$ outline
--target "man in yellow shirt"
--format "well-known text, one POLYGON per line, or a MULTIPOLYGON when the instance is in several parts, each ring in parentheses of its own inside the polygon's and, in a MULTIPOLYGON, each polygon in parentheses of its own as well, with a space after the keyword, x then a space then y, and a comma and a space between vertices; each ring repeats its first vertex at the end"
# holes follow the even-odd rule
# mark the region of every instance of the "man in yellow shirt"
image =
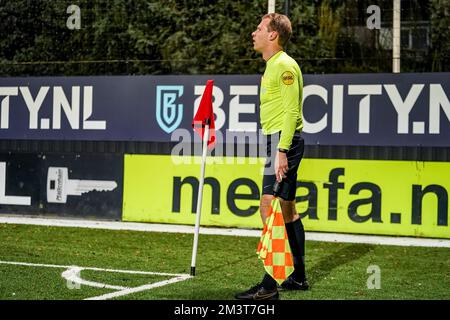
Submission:
MULTIPOLYGON (((280 197, 283 216, 294 261, 294 272, 280 287, 286 290, 306 290, 310 287, 306 279, 304 262, 305 248, 305 237, 303 225, 295 207, 295 200, 297 176, 297 171, 304 152, 304 141, 301 136, 301 131, 303 126, 302 115, 302 103, 303 81, 300 69, 296 61, 287 55, 283 50, 291 35, 292 31, 291 24, 287 16, 274 13, 263 16, 257 28, 252 34, 254 49, 261 54, 266 63, 266 69, 261 81, 260 102, 260 120, 263 133, 267 138, 267 157, 265 167, 260 208, 261 217, 264 223, 268 214, 273 195, 280 197)), ((237 294, 235 298, 246 300, 262 300, 279 298, 277 283, 270 275, 266 273, 261 283, 244 292, 237 294)))

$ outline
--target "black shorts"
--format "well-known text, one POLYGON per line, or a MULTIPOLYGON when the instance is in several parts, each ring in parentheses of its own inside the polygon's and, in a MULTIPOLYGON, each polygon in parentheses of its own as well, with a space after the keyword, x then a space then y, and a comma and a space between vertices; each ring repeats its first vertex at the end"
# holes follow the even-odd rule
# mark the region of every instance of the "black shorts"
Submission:
POLYGON ((290 201, 295 200, 297 179, 297 172, 304 153, 304 141, 299 131, 295 133, 290 148, 287 153, 288 169, 285 179, 284 177, 280 184, 275 185, 276 181, 275 170, 275 158, 280 135, 280 132, 267 136, 266 152, 267 156, 265 164, 262 190, 262 194, 274 195, 275 193, 274 188, 276 188, 276 195, 284 200, 290 201))

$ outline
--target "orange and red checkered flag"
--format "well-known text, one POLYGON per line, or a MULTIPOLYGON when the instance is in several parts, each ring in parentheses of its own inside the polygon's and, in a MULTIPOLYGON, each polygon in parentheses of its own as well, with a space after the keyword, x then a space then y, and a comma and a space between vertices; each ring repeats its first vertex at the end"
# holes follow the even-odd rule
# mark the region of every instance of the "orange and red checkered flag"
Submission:
POLYGON ((292 254, 288 239, 281 208, 280 202, 278 198, 274 197, 270 207, 268 216, 265 223, 257 250, 258 258, 263 260, 265 270, 269 274, 280 284, 294 271, 292 254))

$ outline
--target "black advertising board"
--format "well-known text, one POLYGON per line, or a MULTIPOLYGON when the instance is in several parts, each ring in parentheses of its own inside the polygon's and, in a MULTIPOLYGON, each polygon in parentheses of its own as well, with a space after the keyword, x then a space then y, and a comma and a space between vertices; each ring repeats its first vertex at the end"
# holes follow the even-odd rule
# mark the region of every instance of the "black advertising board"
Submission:
POLYGON ((121 220, 123 187, 123 156, 111 154, 38 154, 16 153, 14 154, 0 154, 0 214, 17 214, 76 217, 112 220, 121 220))
MULTIPOLYGON (((141 141, 160 142, 177 141, 178 136, 188 133, 194 139, 191 123, 207 80, 214 80, 213 99, 219 143, 221 138, 227 143, 237 135, 245 135, 252 144, 260 138, 259 113, 259 95, 261 75, 215 75, 187 76, 118 76, 0 78, 0 139, 122 141, 141 141)), ((303 108, 304 125, 303 134, 306 145, 404 146, 450 147, 450 73, 406 73, 402 74, 346 74, 304 75, 303 108)))

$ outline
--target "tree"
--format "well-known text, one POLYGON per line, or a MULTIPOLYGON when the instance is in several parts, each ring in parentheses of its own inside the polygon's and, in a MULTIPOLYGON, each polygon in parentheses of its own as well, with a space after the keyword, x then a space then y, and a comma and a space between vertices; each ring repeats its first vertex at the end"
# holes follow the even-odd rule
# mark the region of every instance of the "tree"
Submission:
POLYGON ((447 0, 431 0, 431 31, 432 53, 432 64, 431 71, 449 71, 450 61, 450 41, 448 35, 450 31, 450 7, 447 0))
MULTIPOLYGON (((140 74, 248 74, 262 73, 265 63, 252 47, 251 34, 267 10, 267 2, 259 0, 83 0, 72 1, 81 9, 81 29, 71 30, 65 25, 69 15, 66 11, 71 2, 63 0, 0 0, 0 75, 5 76, 32 75, 107 75, 140 74)), ((387 14, 392 10, 384 0, 306 0, 291 2, 289 15, 293 25, 293 36, 287 47, 287 52, 298 61, 304 73, 373 72, 391 72, 391 52, 377 44, 377 30, 368 30, 365 26, 367 5, 378 4, 386 21, 391 21, 387 14)), ((420 52, 416 50, 403 50, 402 71, 449 71, 450 40, 447 36, 450 23, 448 0, 414 0, 410 6, 404 9, 412 18, 426 19, 431 11, 431 54, 420 61, 415 58, 420 52)), ((276 12, 284 12, 284 1, 277 1, 276 12)))

